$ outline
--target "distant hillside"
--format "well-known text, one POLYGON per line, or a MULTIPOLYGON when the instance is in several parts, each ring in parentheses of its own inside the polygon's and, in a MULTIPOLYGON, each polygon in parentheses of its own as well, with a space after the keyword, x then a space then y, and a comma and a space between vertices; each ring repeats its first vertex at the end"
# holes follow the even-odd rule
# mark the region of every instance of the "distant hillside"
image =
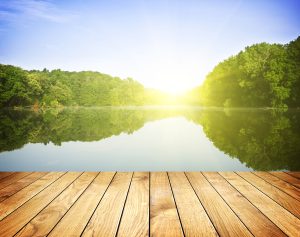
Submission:
POLYGON ((199 96, 203 105, 208 106, 241 107, 300 107, 300 36, 295 40, 286 45, 262 43, 253 45, 245 48, 245 50, 234 56, 230 57, 217 65, 207 77, 200 89, 199 96))

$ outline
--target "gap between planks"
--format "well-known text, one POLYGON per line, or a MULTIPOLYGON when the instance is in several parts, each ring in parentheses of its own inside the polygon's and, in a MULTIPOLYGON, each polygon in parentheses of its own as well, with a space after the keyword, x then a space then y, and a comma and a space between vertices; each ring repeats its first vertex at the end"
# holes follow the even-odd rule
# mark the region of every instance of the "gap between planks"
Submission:
POLYGON ((48 173, 28 172, 0 173, 0 232, 0 236, 35 236, 44 235, 55 236, 59 235, 70 236, 227 236, 287 236, 297 236, 300 223, 299 216, 300 210, 299 199, 300 195, 298 173, 272 172, 152 172, 66 172, 52 172, 48 173), (48 223, 42 220, 49 219, 48 223))

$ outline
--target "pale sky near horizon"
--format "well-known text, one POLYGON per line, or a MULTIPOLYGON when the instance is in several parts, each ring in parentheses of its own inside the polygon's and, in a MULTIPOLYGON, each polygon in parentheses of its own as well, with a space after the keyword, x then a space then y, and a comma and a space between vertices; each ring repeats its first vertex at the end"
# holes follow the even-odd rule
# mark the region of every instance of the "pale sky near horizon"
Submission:
POLYGON ((89 70, 98 71, 123 78, 131 77, 148 87, 155 88, 171 92, 180 92, 201 84, 207 75, 217 63, 238 52, 248 45, 261 42, 280 43, 286 43, 297 38, 300 34, 300 1, 294 0, 197 0, 122 0, 64 0, 0 0, 0 63, 16 65, 26 69, 59 69, 74 71, 89 70))

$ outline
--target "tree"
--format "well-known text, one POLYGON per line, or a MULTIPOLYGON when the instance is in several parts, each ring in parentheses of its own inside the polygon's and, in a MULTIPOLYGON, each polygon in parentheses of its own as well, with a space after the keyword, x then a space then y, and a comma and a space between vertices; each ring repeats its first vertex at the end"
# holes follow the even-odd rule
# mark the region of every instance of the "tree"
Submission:
POLYGON ((287 45, 260 43, 247 47, 237 55, 231 57, 217 65, 207 77, 201 88, 200 93, 202 104, 210 106, 245 107, 276 107, 299 106, 300 65, 300 38, 287 45))
POLYGON ((28 82, 28 73, 24 71, 20 68, 9 65, 4 65, 0 64, 0 106, 7 106, 26 105, 30 103, 31 101, 30 94, 28 90, 26 89, 29 87, 28 82))
POLYGON ((289 104, 294 107, 299 107, 300 103, 300 37, 299 37, 294 41, 293 41, 287 46, 287 50, 288 68, 287 77, 291 79, 292 83, 291 90, 291 95, 289 99, 289 104))
POLYGON ((6 65, 0 65, 0 76, 1 80, 0 89, 1 94, 0 99, 0 107, 11 106, 35 105, 37 108, 39 105, 52 107, 74 105, 89 106, 124 105, 142 105, 149 102, 156 103, 154 96, 146 98, 147 90, 139 83, 130 78, 122 79, 97 72, 86 71, 78 72, 73 72, 63 71, 58 69, 50 71, 45 69, 42 71, 35 70, 27 71, 17 67, 6 65))

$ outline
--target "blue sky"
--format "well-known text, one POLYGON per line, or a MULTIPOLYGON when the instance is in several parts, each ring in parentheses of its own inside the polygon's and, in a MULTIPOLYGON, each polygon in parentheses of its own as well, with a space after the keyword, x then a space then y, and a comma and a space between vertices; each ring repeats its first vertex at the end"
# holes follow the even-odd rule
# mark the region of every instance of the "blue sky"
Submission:
POLYGON ((286 43, 300 36, 300 1, 294 0, 171 0, 106 0, 59 0, 0 0, 0 63, 17 65, 27 69, 59 68, 72 71, 93 70, 124 78, 131 77, 149 87, 175 92, 184 91, 202 83, 206 74, 210 72, 217 63, 238 52, 248 45, 261 42, 280 43, 286 43))

